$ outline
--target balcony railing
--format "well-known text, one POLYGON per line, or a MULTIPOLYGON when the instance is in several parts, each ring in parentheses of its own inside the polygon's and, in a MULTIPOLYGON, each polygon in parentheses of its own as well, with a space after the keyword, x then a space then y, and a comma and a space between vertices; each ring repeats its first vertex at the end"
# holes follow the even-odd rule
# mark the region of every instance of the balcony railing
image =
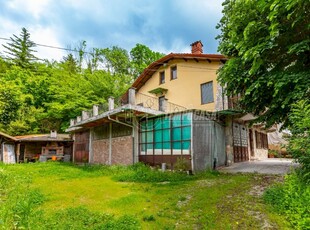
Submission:
POLYGON ((168 101, 166 100, 168 99, 164 100, 161 104, 159 101, 159 98, 150 96, 145 94, 140 93, 136 93, 135 102, 135 104, 141 106, 155 110, 164 111, 162 112, 170 113, 183 111, 187 109, 187 108, 168 101))

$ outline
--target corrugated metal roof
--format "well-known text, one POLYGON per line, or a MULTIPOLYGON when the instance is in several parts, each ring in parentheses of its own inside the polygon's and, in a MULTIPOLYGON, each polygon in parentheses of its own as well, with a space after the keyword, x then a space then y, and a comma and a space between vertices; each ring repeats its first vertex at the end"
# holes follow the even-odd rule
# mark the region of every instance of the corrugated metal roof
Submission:
POLYGON ((54 141, 58 142, 67 141, 73 141, 69 134, 57 134, 57 137, 55 138, 51 137, 51 135, 49 134, 30 134, 32 135, 17 136, 13 137, 18 141, 22 142, 31 141, 54 141))

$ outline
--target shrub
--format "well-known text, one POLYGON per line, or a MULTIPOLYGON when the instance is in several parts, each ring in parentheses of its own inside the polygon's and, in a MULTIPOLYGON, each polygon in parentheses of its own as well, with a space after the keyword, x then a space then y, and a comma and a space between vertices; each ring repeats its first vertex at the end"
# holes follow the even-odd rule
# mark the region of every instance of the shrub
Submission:
POLYGON ((288 150, 292 155, 301 165, 301 169, 299 175, 306 183, 310 184, 310 100, 302 100, 294 105, 291 113, 289 119, 291 124, 289 128, 292 134, 289 138, 288 150))
POLYGON ((286 176, 284 184, 279 184, 268 189, 264 194, 264 200, 273 206, 277 212, 285 216, 292 226, 297 229, 309 229, 310 223, 310 187, 302 180, 300 178, 297 173, 295 173, 286 176))

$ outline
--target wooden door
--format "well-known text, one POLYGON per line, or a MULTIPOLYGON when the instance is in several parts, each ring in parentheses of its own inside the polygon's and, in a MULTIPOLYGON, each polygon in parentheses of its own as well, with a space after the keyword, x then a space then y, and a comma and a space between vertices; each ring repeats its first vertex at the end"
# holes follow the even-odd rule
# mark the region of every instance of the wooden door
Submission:
POLYGON ((88 131, 84 131, 75 134, 74 149, 74 161, 78 163, 85 163, 89 161, 89 140, 90 132, 88 131))
POLYGON ((246 126, 241 124, 235 123, 233 123, 233 148, 234 158, 234 162, 240 162, 249 160, 247 138, 247 130, 246 126))

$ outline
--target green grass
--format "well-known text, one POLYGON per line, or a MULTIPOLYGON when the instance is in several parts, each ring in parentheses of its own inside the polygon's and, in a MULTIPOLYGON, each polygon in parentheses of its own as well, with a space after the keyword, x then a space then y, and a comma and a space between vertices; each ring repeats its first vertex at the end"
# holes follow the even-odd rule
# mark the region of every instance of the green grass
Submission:
POLYGON ((268 186, 278 177, 269 177, 269 183, 265 183, 265 177, 253 174, 247 175, 238 174, 234 175, 207 172, 192 176, 178 173, 157 171, 140 164, 128 167, 118 166, 80 166, 51 162, 43 163, 8 165, 0 164, 0 229, 17 229, 21 228, 32 229, 260 229, 267 226, 271 229, 284 229, 288 227, 284 219, 272 212, 262 201, 262 197, 254 192, 260 188, 268 186))

